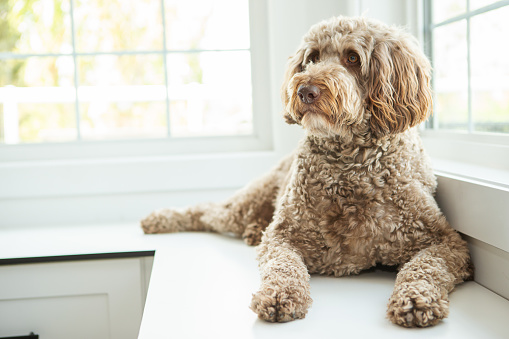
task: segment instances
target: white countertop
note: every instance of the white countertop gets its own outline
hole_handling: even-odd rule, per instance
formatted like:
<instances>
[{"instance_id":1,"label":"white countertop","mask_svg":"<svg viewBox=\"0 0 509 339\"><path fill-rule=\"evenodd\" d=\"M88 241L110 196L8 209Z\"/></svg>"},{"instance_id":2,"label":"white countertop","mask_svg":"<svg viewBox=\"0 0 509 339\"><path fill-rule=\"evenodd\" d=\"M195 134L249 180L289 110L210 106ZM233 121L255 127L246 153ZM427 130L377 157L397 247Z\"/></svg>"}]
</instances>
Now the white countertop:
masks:
<instances>
[{"instance_id":1,"label":"white countertop","mask_svg":"<svg viewBox=\"0 0 509 339\"><path fill-rule=\"evenodd\" d=\"M66 228L6 230L0 231L0 260L21 258L84 255L89 254L155 251L155 259L139 339L179 338L315 338L487 338L509 338L509 301L497 295L474 282L468 282L461 285L450 295L450 316L437 326L423 329L405 329L392 324L385 317L386 305L393 288L395 274L381 271L365 273L355 276L338 278L315 276L311 277L311 291L314 302L305 319L282 324L273 324L262 321L248 308L251 296L258 288L259 278L254 248L247 246L240 240L214 234L190 233L155 235L144 235L136 224L125 224Z\"/></svg>"}]
</instances>

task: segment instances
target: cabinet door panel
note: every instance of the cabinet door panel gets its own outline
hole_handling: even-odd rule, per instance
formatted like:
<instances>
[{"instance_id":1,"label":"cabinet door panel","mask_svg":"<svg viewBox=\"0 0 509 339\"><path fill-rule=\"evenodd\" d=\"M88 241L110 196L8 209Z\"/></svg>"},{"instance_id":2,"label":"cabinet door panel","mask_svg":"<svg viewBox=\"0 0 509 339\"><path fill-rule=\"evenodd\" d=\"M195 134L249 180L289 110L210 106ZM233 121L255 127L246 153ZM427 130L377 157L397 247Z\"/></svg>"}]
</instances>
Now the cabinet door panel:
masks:
<instances>
[{"instance_id":1,"label":"cabinet door panel","mask_svg":"<svg viewBox=\"0 0 509 339\"><path fill-rule=\"evenodd\" d=\"M95 338L122 339L137 338L142 315L144 287L142 258L130 258L128 259L115 259L0 266L0 337L5 336L18 335L32 331L41 335L41 338Z\"/></svg>"},{"instance_id":2,"label":"cabinet door panel","mask_svg":"<svg viewBox=\"0 0 509 339\"><path fill-rule=\"evenodd\" d=\"M64 339L73 338L82 339L110 339L110 331L108 319L108 294L96 294L94 295L70 296L6 300L0 301L0 319L10 330L7 335L17 335L29 332L27 326L43 338Z\"/></svg>"}]
</instances>

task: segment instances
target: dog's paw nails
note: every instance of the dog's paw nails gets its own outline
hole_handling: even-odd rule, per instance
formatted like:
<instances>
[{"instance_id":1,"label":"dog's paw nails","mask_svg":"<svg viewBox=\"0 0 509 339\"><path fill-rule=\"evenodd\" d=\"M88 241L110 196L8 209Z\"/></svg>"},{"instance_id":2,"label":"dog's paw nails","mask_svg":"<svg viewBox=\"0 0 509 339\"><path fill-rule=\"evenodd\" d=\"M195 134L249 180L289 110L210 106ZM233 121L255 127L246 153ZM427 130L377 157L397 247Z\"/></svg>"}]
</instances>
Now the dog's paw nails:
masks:
<instances>
[{"instance_id":1,"label":"dog's paw nails","mask_svg":"<svg viewBox=\"0 0 509 339\"><path fill-rule=\"evenodd\" d=\"M260 291L253 295L253 296L250 308L257 314L260 319L271 322L287 322L297 319L301 319L305 317L309 306L310 306L312 301L307 292L305 291L299 291L295 288L285 288L277 291L274 289L267 289Z\"/></svg>"},{"instance_id":2,"label":"dog's paw nails","mask_svg":"<svg viewBox=\"0 0 509 339\"><path fill-rule=\"evenodd\" d=\"M447 296L443 297L435 286L423 281L409 283L403 283L396 287L389 301L387 316L395 324L406 327L428 327L436 324L448 315L448 303Z\"/></svg>"}]
</instances>

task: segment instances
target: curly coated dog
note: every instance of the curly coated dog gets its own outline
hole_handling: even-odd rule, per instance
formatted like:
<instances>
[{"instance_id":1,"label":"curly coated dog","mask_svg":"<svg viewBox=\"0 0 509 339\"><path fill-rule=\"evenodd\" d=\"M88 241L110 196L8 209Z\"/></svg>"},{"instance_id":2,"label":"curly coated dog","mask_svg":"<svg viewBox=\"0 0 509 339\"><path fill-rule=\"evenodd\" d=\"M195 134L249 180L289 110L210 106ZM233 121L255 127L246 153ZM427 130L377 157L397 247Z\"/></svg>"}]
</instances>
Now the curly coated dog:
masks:
<instances>
[{"instance_id":1,"label":"curly coated dog","mask_svg":"<svg viewBox=\"0 0 509 339\"><path fill-rule=\"evenodd\" d=\"M288 123L301 125L307 134L293 154L285 158L266 175L251 183L223 203L200 205L181 210L166 209L153 212L140 223L146 233L190 231L230 232L242 237L250 245L258 245L257 249L261 278L261 289L253 295L251 309L262 319L273 322L284 322L305 317L311 303L309 279L311 274L342 276L356 273L377 265L399 265L395 287L388 304L387 316L393 323L408 327L432 326L448 315L448 294L459 283L472 278L473 270L467 246L458 233L451 228L434 200L436 181L415 126L424 121L430 113L432 105L430 82L431 67L414 38L399 28L387 26L371 19L337 17L315 24L304 37L295 55L289 60L282 89L285 119Z\"/></svg>"}]
</instances>

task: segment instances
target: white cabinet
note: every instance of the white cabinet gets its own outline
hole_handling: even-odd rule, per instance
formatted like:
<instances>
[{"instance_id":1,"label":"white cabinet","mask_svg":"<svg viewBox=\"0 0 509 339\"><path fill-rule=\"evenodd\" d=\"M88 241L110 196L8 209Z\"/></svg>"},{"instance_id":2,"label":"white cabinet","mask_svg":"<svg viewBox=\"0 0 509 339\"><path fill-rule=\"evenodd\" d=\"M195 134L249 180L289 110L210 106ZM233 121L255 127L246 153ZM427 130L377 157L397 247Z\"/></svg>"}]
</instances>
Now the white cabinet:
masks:
<instances>
[{"instance_id":1,"label":"white cabinet","mask_svg":"<svg viewBox=\"0 0 509 339\"><path fill-rule=\"evenodd\" d=\"M26 335L31 332L39 334L41 339L122 339L137 338L145 300L153 257L140 257L136 258L110 259L12 265L0 266L0 337L20 335Z\"/></svg>"}]
</instances>

